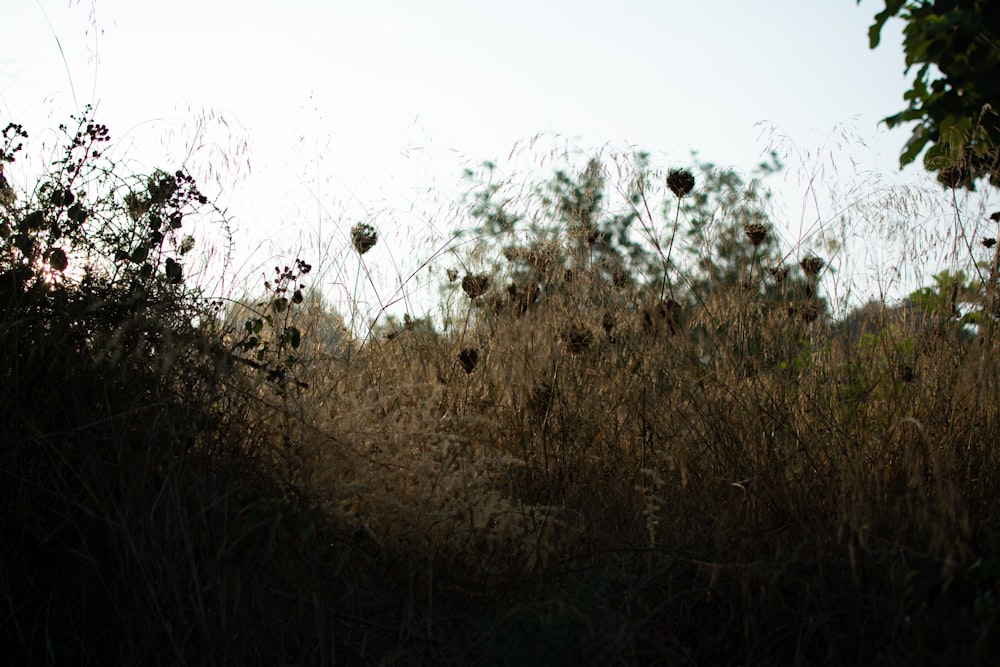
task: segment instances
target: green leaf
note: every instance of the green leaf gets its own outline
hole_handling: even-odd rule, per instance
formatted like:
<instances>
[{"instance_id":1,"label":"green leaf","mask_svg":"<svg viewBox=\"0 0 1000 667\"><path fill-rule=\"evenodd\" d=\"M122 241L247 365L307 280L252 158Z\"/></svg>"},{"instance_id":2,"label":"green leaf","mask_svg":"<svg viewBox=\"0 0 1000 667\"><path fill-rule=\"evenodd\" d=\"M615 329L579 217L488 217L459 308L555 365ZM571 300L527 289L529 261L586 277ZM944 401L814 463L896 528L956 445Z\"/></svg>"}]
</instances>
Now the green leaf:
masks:
<instances>
[{"instance_id":1,"label":"green leaf","mask_svg":"<svg viewBox=\"0 0 1000 667\"><path fill-rule=\"evenodd\" d=\"M929 141L929 136L926 128L922 125L918 125L914 130L910 138L904 146L903 151L900 156L900 166L901 168L913 162Z\"/></svg>"},{"instance_id":2,"label":"green leaf","mask_svg":"<svg viewBox=\"0 0 1000 667\"><path fill-rule=\"evenodd\" d=\"M875 16L875 21L869 29L869 33L870 49L874 49L880 44L880 37L882 29L889 18L896 16L903 7L905 0L886 0L886 8ZM858 0L859 5L861 0Z\"/></svg>"}]
</instances>

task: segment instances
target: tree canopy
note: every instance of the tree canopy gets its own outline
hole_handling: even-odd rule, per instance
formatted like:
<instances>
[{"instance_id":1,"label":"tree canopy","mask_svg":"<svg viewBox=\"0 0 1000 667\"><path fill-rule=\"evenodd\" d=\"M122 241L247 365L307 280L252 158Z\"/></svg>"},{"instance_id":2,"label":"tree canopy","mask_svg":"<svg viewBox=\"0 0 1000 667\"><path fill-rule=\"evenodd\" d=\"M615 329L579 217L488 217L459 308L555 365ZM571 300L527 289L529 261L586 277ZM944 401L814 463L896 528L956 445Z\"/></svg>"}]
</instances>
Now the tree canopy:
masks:
<instances>
[{"instance_id":1,"label":"tree canopy","mask_svg":"<svg viewBox=\"0 0 1000 667\"><path fill-rule=\"evenodd\" d=\"M885 9L876 15L869 31L870 48L879 46L883 27L890 18L897 17L905 20L904 45L907 73L916 65L917 73L911 87L904 95L907 108L883 120L891 128L913 121L916 125L900 156L901 167L913 162L926 149L923 158L925 167L938 175L939 181L947 187L974 189L977 180L986 179L995 186L1000 186L1000 65L1000 4L993 0L885 0Z\"/></svg>"}]
</instances>

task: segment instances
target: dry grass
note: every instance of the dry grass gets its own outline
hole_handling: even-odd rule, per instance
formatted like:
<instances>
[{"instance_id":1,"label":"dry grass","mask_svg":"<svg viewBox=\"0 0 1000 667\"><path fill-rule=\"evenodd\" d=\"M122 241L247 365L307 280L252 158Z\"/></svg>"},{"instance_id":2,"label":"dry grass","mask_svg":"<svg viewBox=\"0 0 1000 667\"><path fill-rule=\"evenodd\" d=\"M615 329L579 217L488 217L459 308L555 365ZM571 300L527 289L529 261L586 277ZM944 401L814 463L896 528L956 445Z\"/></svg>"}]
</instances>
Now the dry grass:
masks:
<instances>
[{"instance_id":1,"label":"dry grass","mask_svg":"<svg viewBox=\"0 0 1000 667\"><path fill-rule=\"evenodd\" d=\"M298 261L258 301L230 309L229 328L185 324L175 313L199 301L182 290L136 306L112 282L105 297L125 308L121 317L78 321L71 306L90 297L84 286L8 292L0 338L4 352L1 618L13 663L326 664L913 664L939 661L985 663L996 650L1000 587L998 428L1000 340L989 301L973 336L949 312L920 315L874 303L853 328L829 321L820 283L828 262L804 261L803 249L768 246L772 227L738 216L735 237L716 230L692 239L691 248L720 252L710 273L670 235L694 223L695 211L674 204L690 183L676 174L623 173L622 203L602 202L603 177L592 162L559 208L537 192L515 203L532 223L554 222L540 236L487 233L454 270L447 314L353 335L320 299L299 291L310 271ZM599 220L632 209L645 236L649 275L599 249ZM737 191L712 214L750 216ZM378 242L374 226L354 240L359 259ZM157 343L130 334L159 322ZM657 213L654 194L668 203Z\"/></svg>"},{"instance_id":2,"label":"dry grass","mask_svg":"<svg viewBox=\"0 0 1000 667\"><path fill-rule=\"evenodd\" d=\"M461 295L447 335L426 324L403 326L304 363L310 390L297 400L307 450L308 497L341 527L350 527L379 553L402 554L413 585L397 623L417 623L457 662L536 664L581 660L627 664L663 660L680 663L917 661L960 654L981 662L995 643L992 595L995 540L998 340L988 319L972 338L950 316L905 314L869 305L861 334L825 320L821 305L798 285L783 291L721 285L677 310L642 285L614 286L598 266L583 263L567 274L563 265L530 274L542 291L525 301L531 282L495 268L487 289ZM573 239L555 237L544 246L556 257L572 256ZM451 615L471 604L486 614L470 625ZM748 275L774 281L761 267ZM530 262L539 256L507 251ZM959 647L946 633L965 638Z\"/></svg>"}]
</instances>

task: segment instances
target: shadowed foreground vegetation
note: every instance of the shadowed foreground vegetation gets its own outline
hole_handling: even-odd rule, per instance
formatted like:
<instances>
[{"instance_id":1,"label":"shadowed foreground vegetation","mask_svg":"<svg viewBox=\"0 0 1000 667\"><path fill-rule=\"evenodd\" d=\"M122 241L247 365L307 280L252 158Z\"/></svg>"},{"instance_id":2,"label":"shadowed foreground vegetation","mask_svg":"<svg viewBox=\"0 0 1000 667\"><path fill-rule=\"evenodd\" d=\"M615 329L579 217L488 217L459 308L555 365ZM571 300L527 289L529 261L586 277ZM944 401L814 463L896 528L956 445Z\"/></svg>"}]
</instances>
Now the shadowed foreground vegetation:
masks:
<instances>
[{"instance_id":1,"label":"shadowed foreground vegetation","mask_svg":"<svg viewBox=\"0 0 1000 667\"><path fill-rule=\"evenodd\" d=\"M940 274L904 308L874 302L842 323L833 322L819 284L829 264L818 256L782 253L759 181L706 165L659 174L642 154L620 163L614 185L598 160L513 195L491 165L476 173L463 225L474 242L452 256L439 317L396 320L364 336L351 334L308 286L317 270L301 259L276 268L260 297L237 304L206 298L187 277L197 240L185 233L191 216L224 221L184 172L121 177L100 156L108 131L87 117L67 131L67 153L31 193L0 177L0 623L5 664L235 664L690 665L991 663L997 656L1000 583L998 334L995 247L966 275ZM374 225L356 225L351 238L360 263L380 239ZM26 133L12 124L4 132L0 165L12 165ZM773 160L757 176L781 169Z\"/></svg>"}]
</instances>

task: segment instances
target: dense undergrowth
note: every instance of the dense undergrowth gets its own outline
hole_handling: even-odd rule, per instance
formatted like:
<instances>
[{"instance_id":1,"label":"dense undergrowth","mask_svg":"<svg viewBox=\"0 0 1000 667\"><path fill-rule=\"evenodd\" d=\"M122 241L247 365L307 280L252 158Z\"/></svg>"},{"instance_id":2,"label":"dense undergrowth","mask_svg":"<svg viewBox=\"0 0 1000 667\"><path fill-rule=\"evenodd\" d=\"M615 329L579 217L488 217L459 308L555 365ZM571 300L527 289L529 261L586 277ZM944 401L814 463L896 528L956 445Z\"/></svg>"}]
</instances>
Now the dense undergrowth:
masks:
<instances>
[{"instance_id":1,"label":"dense undergrowth","mask_svg":"<svg viewBox=\"0 0 1000 667\"><path fill-rule=\"evenodd\" d=\"M185 235L188 218L218 215L185 172L122 176L100 156L108 131L85 116L67 135L66 154L30 193L0 179L0 624L6 664L867 664L988 663L998 648L1000 569L996 259L992 253L970 275L941 274L904 309L877 302L835 323L819 288L826 261L781 252L759 183L707 165L658 175L640 154L621 172L622 206L610 205L606 171L598 160L512 198L487 167L466 211L476 251L453 259L441 318L406 318L361 337L349 331L308 286L315 269L301 259L276 268L260 297L237 304L206 298L187 278L197 239ZM26 134L13 124L4 133L0 164L13 164ZM373 225L357 225L350 238L360 260L379 240Z\"/></svg>"}]
</instances>

